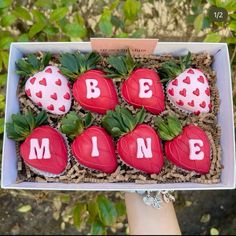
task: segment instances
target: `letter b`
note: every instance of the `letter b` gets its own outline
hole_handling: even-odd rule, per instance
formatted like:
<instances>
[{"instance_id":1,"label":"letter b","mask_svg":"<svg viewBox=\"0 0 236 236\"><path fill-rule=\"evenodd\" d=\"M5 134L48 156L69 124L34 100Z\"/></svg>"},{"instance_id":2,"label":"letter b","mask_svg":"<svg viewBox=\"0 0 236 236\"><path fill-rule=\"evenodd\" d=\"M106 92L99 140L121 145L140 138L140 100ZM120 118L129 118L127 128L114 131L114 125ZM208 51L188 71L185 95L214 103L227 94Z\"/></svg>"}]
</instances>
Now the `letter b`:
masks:
<instances>
[{"instance_id":1,"label":"letter b","mask_svg":"<svg viewBox=\"0 0 236 236\"><path fill-rule=\"evenodd\" d=\"M87 98L89 99L94 98L98 98L100 96L101 92L99 88L98 87L98 81L95 79L86 79L85 82L86 82L87 94Z\"/></svg>"}]
</instances>

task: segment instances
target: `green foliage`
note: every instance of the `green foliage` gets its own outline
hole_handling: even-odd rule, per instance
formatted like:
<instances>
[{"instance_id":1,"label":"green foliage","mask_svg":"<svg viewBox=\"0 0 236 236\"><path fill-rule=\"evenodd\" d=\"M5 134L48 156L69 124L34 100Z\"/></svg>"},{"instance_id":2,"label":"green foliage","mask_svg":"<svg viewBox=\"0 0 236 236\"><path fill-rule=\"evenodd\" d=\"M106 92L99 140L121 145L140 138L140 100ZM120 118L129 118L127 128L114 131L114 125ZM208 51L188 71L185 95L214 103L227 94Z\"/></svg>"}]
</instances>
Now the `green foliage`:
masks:
<instances>
[{"instance_id":1,"label":"green foliage","mask_svg":"<svg viewBox=\"0 0 236 236\"><path fill-rule=\"evenodd\" d=\"M112 67L106 68L103 70L107 73L107 77L110 78L127 78L134 69L139 66L139 64L135 62L131 55L129 51L127 55L112 55L107 58L107 60L108 64Z\"/></svg>"},{"instance_id":2,"label":"green foliage","mask_svg":"<svg viewBox=\"0 0 236 236\"><path fill-rule=\"evenodd\" d=\"M124 201L119 201L115 203L114 203L110 200L104 195L97 195L96 198L89 201L85 203L79 203L75 205L73 213L74 224L77 228L78 230L85 224L91 225L90 226L90 233L93 235L106 235L109 228L113 226L118 222L120 218L124 217L126 214Z\"/></svg>"},{"instance_id":3,"label":"green foliage","mask_svg":"<svg viewBox=\"0 0 236 236\"><path fill-rule=\"evenodd\" d=\"M26 58L20 59L16 62L16 66L17 68L16 73L21 76L25 78L28 78L38 72L44 69L48 64L51 58L51 53L47 52L45 53L42 54L44 55L40 58L37 58L37 56L33 54L28 54Z\"/></svg>"},{"instance_id":4,"label":"green foliage","mask_svg":"<svg viewBox=\"0 0 236 236\"><path fill-rule=\"evenodd\" d=\"M33 129L37 127L46 123L47 121L47 116L46 112L42 111L36 117L31 113L33 112L29 112L23 115L18 113L19 114L12 114L11 118L12 120L11 122L7 122L6 125L6 129L8 138L12 139L16 141L22 141L24 140L32 133Z\"/></svg>"},{"instance_id":5,"label":"green foliage","mask_svg":"<svg viewBox=\"0 0 236 236\"><path fill-rule=\"evenodd\" d=\"M89 127L92 123L93 119L91 113L89 112L84 116L86 117L82 117L76 114L76 112L71 112L67 114L62 120L60 129L62 133L66 134L72 140L82 133L84 130L84 129Z\"/></svg>"},{"instance_id":6,"label":"green foliage","mask_svg":"<svg viewBox=\"0 0 236 236\"><path fill-rule=\"evenodd\" d=\"M182 132L182 126L180 120L175 116L170 116L170 115L169 116L162 118L160 117L156 117L155 120L155 125L160 136L162 140L167 140L167 141L171 140L177 136Z\"/></svg>"},{"instance_id":7,"label":"green foliage","mask_svg":"<svg viewBox=\"0 0 236 236\"><path fill-rule=\"evenodd\" d=\"M63 74L69 78L73 79L74 80L76 79L82 74L88 70L95 69L101 58L99 54L95 52L84 54L77 52L75 53L64 53L60 56L59 60L61 64L60 69Z\"/></svg>"},{"instance_id":8,"label":"green foliage","mask_svg":"<svg viewBox=\"0 0 236 236\"><path fill-rule=\"evenodd\" d=\"M137 0L126 0L123 6L123 10L124 14L126 20L128 20L132 22L136 20L141 10L141 2Z\"/></svg>"},{"instance_id":9,"label":"green foliage","mask_svg":"<svg viewBox=\"0 0 236 236\"><path fill-rule=\"evenodd\" d=\"M106 115L102 118L102 125L107 131L109 133L114 137L119 137L133 130L139 124L143 123L146 114L145 113L145 109L143 108L137 113L135 117L133 117L132 113L127 109L117 105L114 111L111 110L107 111Z\"/></svg>"}]
</instances>

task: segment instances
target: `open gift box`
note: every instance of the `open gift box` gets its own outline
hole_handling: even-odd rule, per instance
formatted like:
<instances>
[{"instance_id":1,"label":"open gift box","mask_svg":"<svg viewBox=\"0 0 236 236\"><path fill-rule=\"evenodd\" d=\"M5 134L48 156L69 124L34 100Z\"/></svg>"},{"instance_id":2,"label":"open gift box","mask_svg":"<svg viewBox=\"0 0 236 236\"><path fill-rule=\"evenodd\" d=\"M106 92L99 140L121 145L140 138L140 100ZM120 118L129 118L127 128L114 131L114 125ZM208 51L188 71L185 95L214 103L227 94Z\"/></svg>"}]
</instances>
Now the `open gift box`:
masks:
<instances>
[{"instance_id":1,"label":"open gift box","mask_svg":"<svg viewBox=\"0 0 236 236\"><path fill-rule=\"evenodd\" d=\"M119 191L126 190L186 190L231 189L235 188L235 179L236 175L235 166L235 145L234 130L233 107L232 94L231 75L228 48L226 43L213 43L169 42L159 42L155 48L153 54L159 55L167 53L177 56L186 54L187 50L193 53L207 52L214 57L213 69L216 73L217 79L217 86L219 90L220 98L220 110L218 114L218 122L221 127L222 166L223 166L220 183L212 184L203 184L187 182L183 183L146 184L128 183L80 183L76 184L72 183L59 183L21 182L17 183L17 158L15 145L14 141L7 138L6 132L4 132L3 152L2 161L2 171L1 184L2 188L13 189L30 189L53 190L103 190L110 191L115 190ZM50 42L46 43L37 42L33 43L11 43L10 51L7 86L6 101L5 121L9 121L12 114L19 112L19 105L17 93L17 85L20 77L14 72L16 71L15 62L25 54L40 51L47 51L55 53L68 52L75 50L79 50L82 52L88 52L92 50L91 42Z\"/></svg>"}]
</instances>

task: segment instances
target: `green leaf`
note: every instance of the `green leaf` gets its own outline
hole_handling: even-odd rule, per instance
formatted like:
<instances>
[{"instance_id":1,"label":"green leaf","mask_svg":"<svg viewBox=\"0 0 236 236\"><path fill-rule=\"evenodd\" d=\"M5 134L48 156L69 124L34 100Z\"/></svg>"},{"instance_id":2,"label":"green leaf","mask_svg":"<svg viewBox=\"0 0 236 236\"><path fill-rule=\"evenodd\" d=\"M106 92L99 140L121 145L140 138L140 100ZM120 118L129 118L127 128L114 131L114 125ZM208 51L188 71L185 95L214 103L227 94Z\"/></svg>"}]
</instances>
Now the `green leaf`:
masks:
<instances>
[{"instance_id":1,"label":"green leaf","mask_svg":"<svg viewBox=\"0 0 236 236\"><path fill-rule=\"evenodd\" d=\"M28 34L21 34L18 38L18 42L28 42L29 40Z\"/></svg>"},{"instance_id":2,"label":"green leaf","mask_svg":"<svg viewBox=\"0 0 236 236\"><path fill-rule=\"evenodd\" d=\"M4 67L6 70L8 67L9 53L8 51L1 51L0 54L0 56L2 59Z\"/></svg>"},{"instance_id":3,"label":"green leaf","mask_svg":"<svg viewBox=\"0 0 236 236\"><path fill-rule=\"evenodd\" d=\"M17 18L12 14L8 14L8 15L3 16L1 20L1 25L4 27L10 26L11 25L15 22Z\"/></svg>"},{"instance_id":4,"label":"green leaf","mask_svg":"<svg viewBox=\"0 0 236 236\"><path fill-rule=\"evenodd\" d=\"M204 42L220 42L221 40L221 36L217 33L209 33L204 40Z\"/></svg>"},{"instance_id":5,"label":"green leaf","mask_svg":"<svg viewBox=\"0 0 236 236\"><path fill-rule=\"evenodd\" d=\"M0 8L5 8L10 6L12 2L12 0L1 0L0 3Z\"/></svg>"},{"instance_id":6,"label":"green leaf","mask_svg":"<svg viewBox=\"0 0 236 236\"><path fill-rule=\"evenodd\" d=\"M79 230L81 226L81 225L83 222L84 218L83 216L87 210L86 204L78 203L77 203L73 211L73 216L74 224Z\"/></svg>"},{"instance_id":7,"label":"green leaf","mask_svg":"<svg viewBox=\"0 0 236 236\"><path fill-rule=\"evenodd\" d=\"M197 16L194 21L194 27L197 33L202 29L204 16L205 15L201 14Z\"/></svg>"},{"instance_id":8,"label":"green leaf","mask_svg":"<svg viewBox=\"0 0 236 236\"><path fill-rule=\"evenodd\" d=\"M46 26L43 31L48 35L52 35L51 36L55 35L59 33L59 29L53 26L49 25L50 26Z\"/></svg>"},{"instance_id":9,"label":"green leaf","mask_svg":"<svg viewBox=\"0 0 236 236\"><path fill-rule=\"evenodd\" d=\"M231 30L236 32L236 21L232 21L228 26L230 29Z\"/></svg>"},{"instance_id":10,"label":"green leaf","mask_svg":"<svg viewBox=\"0 0 236 236\"><path fill-rule=\"evenodd\" d=\"M89 216L88 223L92 224L97 218L98 216L98 205L96 199L94 199L94 200L88 203L87 205L87 209L89 213Z\"/></svg>"},{"instance_id":11,"label":"green leaf","mask_svg":"<svg viewBox=\"0 0 236 236\"><path fill-rule=\"evenodd\" d=\"M52 1L38 0L33 4L37 7L41 7L51 9L53 4L53 2Z\"/></svg>"},{"instance_id":12,"label":"green leaf","mask_svg":"<svg viewBox=\"0 0 236 236\"><path fill-rule=\"evenodd\" d=\"M7 74L0 74L0 86L4 86L6 83L7 78Z\"/></svg>"},{"instance_id":13,"label":"green leaf","mask_svg":"<svg viewBox=\"0 0 236 236\"><path fill-rule=\"evenodd\" d=\"M116 137L120 137L122 135L122 131L117 127L113 127L111 131L113 136Z\"/></svg>"},{"instance_id":14,"label":"green leaf","mask_svg":"<svg viewBox=\"0 0 236 236\"><path fill-rule=\"evenodd\" d=\"M92 116L90 112L88 112L84 119L84 123L86 128L87 128L92 125L92 120L93 122L92 117Z\"/></svg>"},{"instance_id":15,"label":"green leaf","mask_svg":"<svg viewBox=\"0 0 236 236\"><path fill-rule=\"evenodd\" d=\"M235 19L236 21L236 14L230 14L229 16L233 19Z\"/></svg>"},{"instance_id":16,"label":"green leaf","mask_svg":"<svg viewBox=\"0 0 236 236\"><path fill-rule=\"evenodd\" d=\"M80 25L76 23L70 23L72 24L67 24L65 28L65 34L66 34L71 37L77 37L82 38L86 37L87 33L87 31L84 25Z\"/></svg>"},{"instance_id":17,"label":"green leaf","mask_svg":"<svg viewBox=\"0 0 236 236\"><path fill-rule=\"evenodd\" d=\"M141 28L136 30L132 33L131 37L134 38L140 38L146 35L147 32L146 31L144 28Z\"/></svg>"},{"instance_id":18,"label":"green leaf","mask_svg":"<svg viewBox=\"0 0 236 236\"><path fill-rule=\"evenodd\" d=\"M58 8L52 11L50 15L50 20L53 21L58 21L66 16L66 15L69 10L67 7L60 7L62 8Z\"/></svg>"},{"instance_id":19,"label":"green leaf","mask_svg":"<svg viewBox=\"0 0 236 236\"><path fill-rule=\"evenodd\" d=\"M116 203L115 206L117 211L118 217L121 217L126 215L126 207L124 201L120 201Z\"/></svg>"},{"instance_id":20,"label":"green leaf","mask_svg":"<svg viewBox=\"0 0 236 236\"><path fill-rule=\"evenodd\" d=\"M140 124L143 123L146 116L145 110L142 106L142 109L137 113L135 118L136 124Z\"/></svg>"},{"instance_id":21,"label":"green leaf","mask_svg":"<svg viewBox=\"0 0 236 236\"><path fill-rule=\"evenodd\" d=\"M78 72L79 68L78 64L78 60L76 60L76 58L74 54L66 53L62 53L59 59L59 60L62 65L63 68L65 68L71 72L76 73Z\"/></svg>"},{"instance_id":22,"label":"green leaf","mask_svg":"<svg viewBox=\"0 0 236 236\"><path fill-rule=\"evenodd\" d=\"M222 7L226 9L228 11L236 11L236 1L234 0L227 0L221 3L224 5Z\"/></svg>"},{"instance_id":23,"label":"green leaf","mask_svg":"<svg viewBox=\"0 0 236 236\"><path fill-rule=\"evenodd\" d=\"M123 6L123 11L125 18L126 19L131 21L132 22L137 18L139 13L140 13L141 7L141 2L136 0L126 0Z\"/></svg>"},{"instance_id":24,"label":"green leaf","mask_svg":"<svg viewBox=\"0 0 236 236\"><path fill-rule=\"evenodd\" d=\"M41 125L46 123L47 121L47 113L44 111L42 111L36 116L35 121L35 126L37 127Z\"/></svg>"},{"instance_id":25,"label":"green leaf","mask_svg":"<svg viewBox=\"0 0 236 236\"><path fill-rule=\"evenodd\" d=\"M33 17L36 22L41 22L46 23L47 19L45 15L44 16L43 12L40 12L40 11L36 9L32 9L32 11Z\"/></svg>"},{"instance_id":26,"label":"green leaf","mask_svg":"<svg viewBox=\"0 0 236 236\"><path fill-rule=\"evenodd\" d=\"M0 49L8 49L12 41L13 43L14 39L14 38L10 36L5 36L7 37L0 37Z\"/></svg>"},{"instance_id":27,"label":"green leaf","mask_svg":"<svg viewBox=\"0 0 236 236\"><path fill-rule=\"evenodd\" d=\"M120 2L120 0L114 0L111 4L109 8L111 11L114 11L118 6Z\"/></svg>"},{"instance_id":28,"label":"green leaf","mask_svg":"<svg viewBox=\"0 0 236 236\"><path fill-rule=\"evenodd\" d=\"M4 118L0 118L0 133L1 135L4 131Z\"/></svg>"},{"instance_id":29,"label":"green leaf","mask_svg":"<svg viewBox=\"0 0 236 236\"><path fill-rule=\"evenodd\" d=\"M109 200L103 195L99 195L97 198L98 209L99 213L99 217L102 223L106 226L110 226L114 224L116 222L118 214L117 213L114 203Z\"/></svg>"},{"instance_id":30,"label":"green leaf","mask_svg":"<svg viewBox=\"0 0 236 236\"><path fill-rule=\"evenodd\" d=\"M96 221L92 223L90 232L92 236L93 235L107 235L106 229L104 225L97 221Z\"/></svg>"},{"instance_id":31,"label":"green leaf","mask_svg":"<svg viewBox=\"0 0 236 236\"><path fill-rule=\"evenodd\" d=\"M48 65L50 61L52 56L50 52L45 52L44 54L43 52L42 62L42 66L44 67L48 66ZM44 69L44 68L40 68L43 69Z\"/></svg>"},{"instance_id":32,"label":"green leaf","mask_svg":"<svg viewBox=\"0 0 236 236\"><path fill-rule=\"evenodd\" d=\"M236 44L236 37L227 37L226 39L226 43L231 44Z\"/></svg>"},{"instance_id":33,"label":"green leaf","mask_svg":"<svg viewBox=\"0 0 236 236\"><path fill-rule=\"evenodd\" d=\"M37 58L34 54L28 54L27 59L28 57L28 62L37 70L39 70L40 64L39 60Z\"/></svg>"},{"instance_id":34,"label":"green leaf","mask_svg":"<svg viewBox=\"0 0 236 236\"><path fill-rule=\"evenodd\" d=\"M113 33L112 28L113 27L111 22L109 21L100 21L99 24L99 28L103 35L108 36L106 37L110 37L112 34Z\"/></svg>"},{"instance_id":35,"label":"green leaf","mask_svg":"<svg viewBox=\"0 0 236 236\"><path fill-rule=\"evenodd\" d=\"M32 26L29 31L29 38L33 38L36 34L43 30L46 25L46 24L42 22L39 22L33 25Z\"/></svg>"},{"instance_id":36,"label":"green leaf","mask_svg":"<svg viewBox=\"0 0 236 236\"><path fill-rule=\"evenodd\" d=\"M32 208L31 205L25 205L21 206L19 209L18 207L18 211L22 213L26 213L30 211L31 211Z\"/></svg>"},{"instance_id":37,"label":"green leaf","mask_svg":"<svg viewBox=\"0 0 236 236\"><path fill-rule=\"evenodd\" d=\"M30 11L23 7L16 7L13 12L14 16L15 16L20 19L27 21L31 21L32 18L31 17L30 12L29 14Z\"/></svg>"},{"instance_id":38,"label":"green leaf","mask_svg":"<svg viewBox=\"0 0 236 236\"><path fill-rule=\"evenodd\" d=\"M111 22L116 28L120 28L120 29L124 30L125 27L124 22L125 21L123 21L116 16L112 15L111 18Z\"/></svg>"}]
</instances>

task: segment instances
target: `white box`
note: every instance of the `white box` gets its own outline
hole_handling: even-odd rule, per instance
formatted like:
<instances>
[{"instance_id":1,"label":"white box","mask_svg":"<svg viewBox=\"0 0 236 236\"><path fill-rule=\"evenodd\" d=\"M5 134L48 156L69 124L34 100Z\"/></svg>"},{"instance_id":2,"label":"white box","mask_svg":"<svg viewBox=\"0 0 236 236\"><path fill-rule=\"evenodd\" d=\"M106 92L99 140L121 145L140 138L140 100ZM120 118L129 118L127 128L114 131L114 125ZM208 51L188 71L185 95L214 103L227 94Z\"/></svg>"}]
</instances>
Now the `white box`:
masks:
<instances>
[{"instance_id":1,"label":"white box","mask_svg":"<svg viewBox=\"0 0 236 236\"><path fill-rule=\"evenodd\" d=\"M216 184L179 183L163 184L146 184L124 183L84 183L76 184L54 183L48 183L28 182L16 183L17 173L17 160L15 146L13 141L7 138L6 132L4 132L3 152L2 161L2 171L1 184L2 188L11 189L32 189L55 190L116 190L120 191L131 190L158 190L162 189L171 190L190 190L223 189L231 189L235 188L235 178L236 174L235 167L235 145L234 130L233 107L232 96L231 75L228 48L226 43L203 43L169 42L159 42L154 53L157 54L170 53L176 56L186 54L187 50L194 53L207 52L214 57L213 69L217 72L217 84L220 94L220 111L218 115L218 121L222 129L221 143L222 147L222 163L224 167L221 177L221 182ZM5 117L6 121L10 120L11 114L15 113L19 111L17 92L17 86L19 78L15 72L16 68L14 63L25 53L30 53L40 51L60 52L78 50L85 52L91 51L91 46L90 42L55 42L41 43L12 43L10 49L6 101L6 110Z\"/></svg>"}]
</instances>

